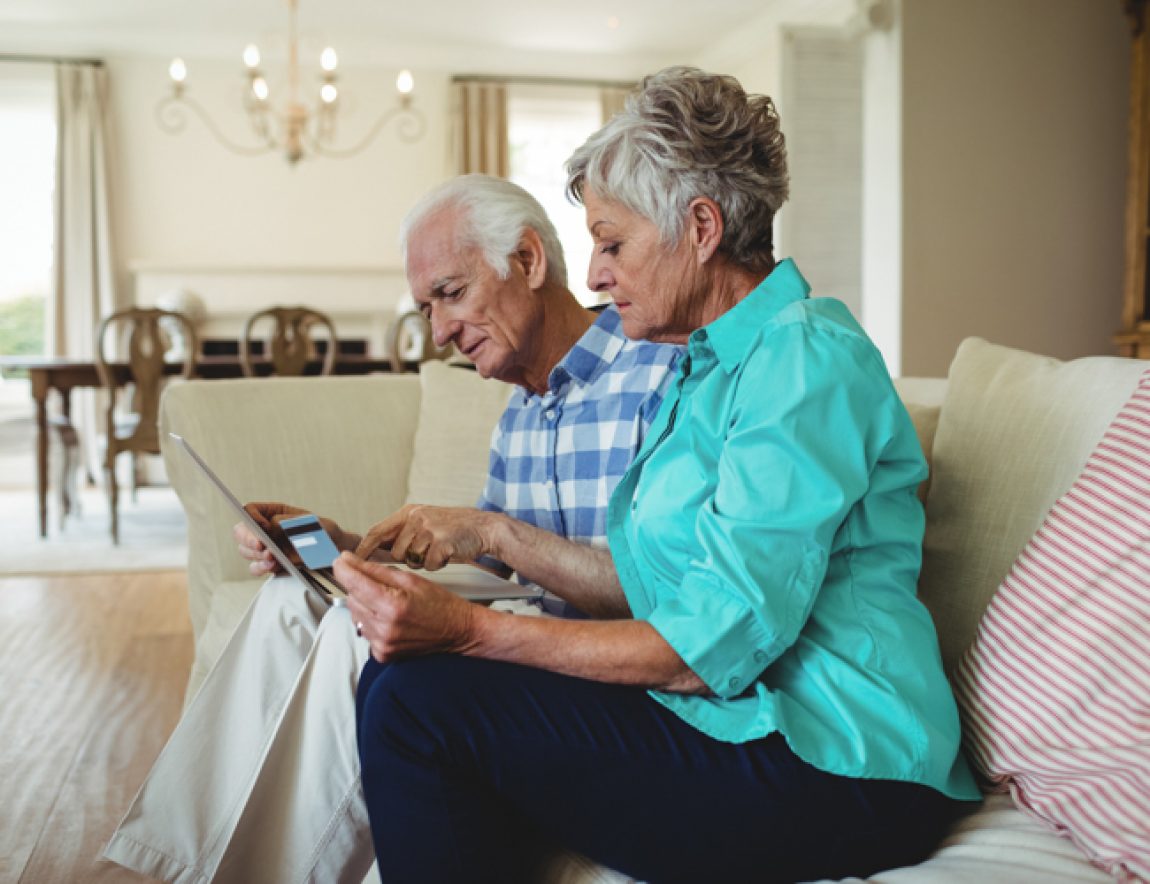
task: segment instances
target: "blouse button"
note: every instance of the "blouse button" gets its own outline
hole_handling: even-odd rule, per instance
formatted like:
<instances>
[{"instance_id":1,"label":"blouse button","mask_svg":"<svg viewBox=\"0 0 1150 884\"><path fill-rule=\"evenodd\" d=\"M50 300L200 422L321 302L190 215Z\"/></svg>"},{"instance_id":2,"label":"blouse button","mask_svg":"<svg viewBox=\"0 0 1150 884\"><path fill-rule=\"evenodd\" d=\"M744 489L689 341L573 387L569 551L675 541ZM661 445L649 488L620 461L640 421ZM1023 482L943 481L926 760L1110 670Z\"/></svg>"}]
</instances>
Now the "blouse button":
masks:
<instances>
[{"instance_id":1,"label":"blouse button","mask_svg":"<svg viewBox=\"0 0 1150 884\"><path fill-rule=\"evenodd\" d=\"M756 650L753 655L753 658L756 662L761 664L766 662L767 657L765 653L761 650Z\"/></svg>"},{"instance_id":2,"label":"blouse button","mask_svg":"<svg viewBox=\"0 0 1150 884\"><path fill-rule=\"evenodd\" d=\"M732 689L737 689L741 686L741 682L739 678L734 676L729 679L729 687Z\"/></svg>"}]
</instances>

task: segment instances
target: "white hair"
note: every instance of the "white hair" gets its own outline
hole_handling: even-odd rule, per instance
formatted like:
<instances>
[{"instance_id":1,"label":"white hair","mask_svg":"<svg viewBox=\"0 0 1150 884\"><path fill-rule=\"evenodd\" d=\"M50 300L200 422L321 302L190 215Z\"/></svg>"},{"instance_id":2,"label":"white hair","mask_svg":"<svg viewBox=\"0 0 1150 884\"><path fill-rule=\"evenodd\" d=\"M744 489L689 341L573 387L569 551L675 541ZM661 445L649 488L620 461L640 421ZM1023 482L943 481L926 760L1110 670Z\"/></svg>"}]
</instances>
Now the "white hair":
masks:
<instances>
[{"instance_id":1,"label":"white hair","mask_svg":"<svg viewBox=\"0 0 1150 884\"><path fill-rule=\"evenodd\" d=\"M407 214L400 226L400 247L406 265L409 237L425 220L445 209L458 209L457 246L479 248L489 266L504 280L510 272L510 256L517 251L525 228L533 230L540 236L547 263L546 280L566 288L567 274L562 246L554 227L540 203L526 190L507 180L482 174L468 174L454 178L425 194Z\"/></svg>"},{"instance_id":2,"label":"white hair","mask_svg":"<svg viewBox=\"0 0 1150 884\"><path fill-rule=\"evenodd\" d=\"M711 74L692 67L670 67L645 78L626 99L625 108L588 139L567 162L567 195L581 204L585 187L605 200L619 203L656 224L664 244L676 243L681 236L689 203L697 197L709 197L719 205L725 225L719 249L738 265L757 270L773 265L772 218L788 197L789 187L785 143L776 109L768 96L748 95L734 77Z\"/></svg>"}]
</instances>

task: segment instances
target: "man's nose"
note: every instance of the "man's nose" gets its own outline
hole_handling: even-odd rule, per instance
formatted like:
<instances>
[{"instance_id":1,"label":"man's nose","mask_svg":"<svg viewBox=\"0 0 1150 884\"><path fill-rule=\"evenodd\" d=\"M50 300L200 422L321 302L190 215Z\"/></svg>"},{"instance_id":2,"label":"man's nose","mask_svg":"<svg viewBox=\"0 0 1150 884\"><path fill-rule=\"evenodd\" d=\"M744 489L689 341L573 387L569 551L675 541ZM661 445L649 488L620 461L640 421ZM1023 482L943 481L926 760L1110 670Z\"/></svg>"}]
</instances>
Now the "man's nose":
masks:
<instances>
[{"instance_id":1,"label":"man's nose","mask_svg":"<svg viewBox=\"0 0 1150 884\"><path fill-rule=\"evenodd\" d=\"M433 310L430 321L433 342L437 348L441 349L451 343L458 331L458 323L454 322L436 314Z\"/></svg>"}]
</instances>

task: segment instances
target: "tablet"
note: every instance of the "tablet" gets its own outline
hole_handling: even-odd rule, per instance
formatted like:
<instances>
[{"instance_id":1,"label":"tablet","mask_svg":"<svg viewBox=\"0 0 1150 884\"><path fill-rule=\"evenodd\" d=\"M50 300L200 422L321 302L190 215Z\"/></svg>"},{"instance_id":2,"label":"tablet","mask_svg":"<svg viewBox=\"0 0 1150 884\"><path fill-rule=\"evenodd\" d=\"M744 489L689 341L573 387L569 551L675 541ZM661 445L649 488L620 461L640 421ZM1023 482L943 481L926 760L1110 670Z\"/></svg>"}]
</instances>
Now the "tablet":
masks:
<instances>
[{"instance_id":1,"label":"tablet","mask_svg":"<svg viewBox=\"0 0 1150 884\"><path fill-rule=\"evenodd\" d=\"M223 496L239 517L270 551L285 571L305 585L313 588L327 601L331 602L332 594L326 583L330 583L338 590L343 591L328 569L314 570L294 562L290 557L245 510L242 504L186 439L176 433L168 433L170 437ZM471 565L452 563L437 571L417 571L423 576L464 598L474 601L492 601L510 599L536 599L542 597L542 591L535 587L526 587ZM388 566L405 571L415 570L397 564Z\"/></svg>"}]
</instances>

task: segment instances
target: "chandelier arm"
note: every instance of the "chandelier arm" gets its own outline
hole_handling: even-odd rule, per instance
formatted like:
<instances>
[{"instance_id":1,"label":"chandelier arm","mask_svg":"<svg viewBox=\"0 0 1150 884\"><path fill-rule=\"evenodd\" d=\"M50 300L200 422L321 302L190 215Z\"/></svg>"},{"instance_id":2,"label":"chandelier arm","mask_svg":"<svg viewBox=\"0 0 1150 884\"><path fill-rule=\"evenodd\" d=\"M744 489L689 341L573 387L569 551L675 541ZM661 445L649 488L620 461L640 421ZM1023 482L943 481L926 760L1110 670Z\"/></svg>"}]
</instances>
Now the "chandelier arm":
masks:
<instances>
[{"instance_id":1,"label":"chandelier arm","mask_svg":"<svg viewBox=\"0 0 1150 884\"><path fill-rule=\"evenodd\" d=\"M316 141L313 148L314 154L337 158L348 158L364 150L391 120L401 117L401 121L397 128L397 133L400 139L409 143L413 143L421 138L426 130L426 121L423 115L418 109L410 107L399 107L390 109L382 114L368 132L357 142L347 148L335 148Z\"/></svg>"},{"instance_id":2,"label":"chandelier arm","mask_svg":"<svg viewBox=\"0 0 1150 884\"><path fill-rule=\"evenodd\" d=\"M223 133L200 104L190 97L183 95L178 96L170 95L158 102L156 109L156 118L160 128L169 134L179 134L185 130L187 125L185 109L192 111L201 121L217 141L223 146L234 153L245 156L259 156L275 150L276 146L269 137L266 144L258 146L243 145L232 141Z\"/></svg>"}]
</instances>

